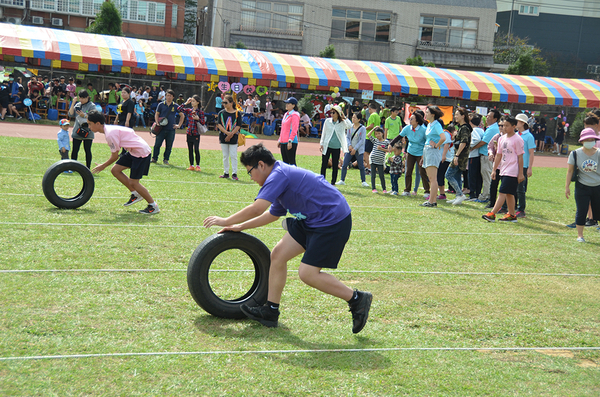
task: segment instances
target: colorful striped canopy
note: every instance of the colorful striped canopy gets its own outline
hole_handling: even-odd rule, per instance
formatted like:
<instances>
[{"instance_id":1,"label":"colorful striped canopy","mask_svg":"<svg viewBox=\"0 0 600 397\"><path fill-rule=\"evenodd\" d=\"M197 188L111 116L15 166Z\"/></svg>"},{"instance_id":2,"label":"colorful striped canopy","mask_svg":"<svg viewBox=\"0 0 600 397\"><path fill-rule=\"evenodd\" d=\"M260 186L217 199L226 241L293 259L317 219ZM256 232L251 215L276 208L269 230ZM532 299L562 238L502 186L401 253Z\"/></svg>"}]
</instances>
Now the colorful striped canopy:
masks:
<instances>
[{"instance_id":1,"label":"colorful striped canopy","mask_svg":"<svg viewBox=\"0 0 600 397\"><path fill-rule=\"evenodd\" d=\"M0 24L0 59L24 62L28 59L37 59L41 65L84 71L102 71L154 75L166 75L170 78L198 81L215 81L239 78L245 84L284 87L295 83L300 88L311 90L328 90L338 86L341 90L368 90L387 95L400 94L455 98L484 101L558 105L576 107L600 107L600 83L593 80L521 76L410 66L380 62L345 60L281 54L261 51L220 48L101 35L20 25Z\"/></svg>"}]
</instances>

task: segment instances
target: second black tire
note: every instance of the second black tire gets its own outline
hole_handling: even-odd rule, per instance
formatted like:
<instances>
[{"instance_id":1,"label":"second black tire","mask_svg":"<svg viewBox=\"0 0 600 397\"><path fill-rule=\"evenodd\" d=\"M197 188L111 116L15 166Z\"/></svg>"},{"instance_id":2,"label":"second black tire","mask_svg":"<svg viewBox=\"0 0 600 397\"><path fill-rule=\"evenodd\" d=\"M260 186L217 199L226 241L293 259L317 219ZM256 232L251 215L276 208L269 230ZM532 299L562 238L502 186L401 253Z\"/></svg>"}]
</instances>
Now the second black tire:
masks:
<instances>
[{"instance_id":1,"label":"second black tire","mask_svg":"<svg viewBox=\"0 0 600 397\"><path fill-rule=\"evenodd\" d=\"M270 251L262 241L255 237L245 233L225 232L212 235L207 238L197 247L189 261L187 273L188 287L192 296L199 306L212 315L223 318L234 319L247 318L241 311L240 306L244 304L255 306L264 304L267 300L268 288L268 281L270 262ZM252 285L249 290L240 297L230 300L224 300L217 296L211 288L209 280L210 267L217 256L230 249L237 249L247 253L254 265L255 275Z\"/></svg>"},{"instance_id":2,"label":"second black tire","mask_svg":"<svg viewBox=\"0 0 600 397\"><path fill-rule=\"evenodd\" d=\"M92 173L85 165L73 160L62 160L55 163L48 168L43 177L42 184L43 191L45 196L49 202L59 208L66 209L74 209L79 207L88 202L92 195L95 187L95 181ZM66 171L70 171L81 176L83 184L80 192L74 196L69 198L60 197L55 190L55 182L58 176Z\"/></svg>"}]
</instances>

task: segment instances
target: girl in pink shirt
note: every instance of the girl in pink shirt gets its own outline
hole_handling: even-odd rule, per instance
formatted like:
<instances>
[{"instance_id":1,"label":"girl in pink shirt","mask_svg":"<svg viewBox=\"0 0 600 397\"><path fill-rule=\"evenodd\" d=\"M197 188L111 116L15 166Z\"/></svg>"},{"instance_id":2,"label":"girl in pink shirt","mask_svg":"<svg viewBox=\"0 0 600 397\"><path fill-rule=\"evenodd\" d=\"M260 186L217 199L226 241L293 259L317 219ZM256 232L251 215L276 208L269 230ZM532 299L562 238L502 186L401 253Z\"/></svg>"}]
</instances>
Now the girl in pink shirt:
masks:
<instances>
[{"instance_id":1,"label":"girl in pink shirt","mask_svg":"<svg viewBox=\"0 0 600 397\"><path fill-rule=\"evenodd\" d=\"M298 142L298 132L300 121L300 115L297 109L298 100L292 96L285 101L287 111L283 117L278 145L280 148L283 162L292 165L296 165L296 159L295 159Z\"/></svg>"}]
</instances>

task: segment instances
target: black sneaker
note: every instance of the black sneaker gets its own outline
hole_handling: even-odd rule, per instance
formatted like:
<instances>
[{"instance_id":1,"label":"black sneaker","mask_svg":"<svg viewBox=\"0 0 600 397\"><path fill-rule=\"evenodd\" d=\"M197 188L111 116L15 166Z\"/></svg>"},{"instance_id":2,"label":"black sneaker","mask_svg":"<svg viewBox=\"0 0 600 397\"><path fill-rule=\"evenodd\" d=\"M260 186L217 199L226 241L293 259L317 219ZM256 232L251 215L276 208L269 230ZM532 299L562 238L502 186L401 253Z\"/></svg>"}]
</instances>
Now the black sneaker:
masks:
<instances>
[{"instance_id":1,"label":"black sneaker","mask_svg":"<svg viewBox=\"0 0 600 397\"><path fill-rule=\"evenodd\" d=\"M437 203L432 203L428 201L423 202L425 203L420 204L420 206L425 207L437 207Z\"/></svg>"},{"instance_id":2,"label":"black sneaker","mask_svg":"<svg viewBox=\"0 0 600 397\"><path fill-rule=\"evenodd\" d=\"M586 221L585 225L586 227L597 226L598 224L598 222L594 220L587 218L586 217Z\"/></svg>"},{"instance_id":3,"label":"black sneaker","mask_svg":"<svg viewBox=\"0 0 600 397\"><path fill-rule=\"evenodd\" d=\"M225 173L224 174L219 176L219 178L223 178L225 179L229 178L229 174Z\"/></svg>"},{"instance_id":4,"label":"black sneaker","mask_svg":"<svg viewBox=\"0 0 600 397\"><path fill-rule=\"evenodd\" d=\"M577 224L576 226L576 222L571 223L573 224L567 224L566 227L570 228L574 228L572 229L576 228Z\"/></svg>"},{"instance_id":5,"label":"black sneaker","mask_svg":"<svg viewBox=\"0 0 600 397\"><path fill-rule=\"evenodd\" d=\"M267 327L277 327L278 325L279 310L275 310L266 305L254 307L251 307L243 303L240 307L241 310L248 318L259 322L263 325Z\"/></svg>"},{"instance_id":6,"label":"black sneaker","mask_svg":"<svg viewBox=\"0 0 600 397\"><path fill-rule=\"evenodd\" d=\"M136 196L135 194L131 194L131 196L129 200L123 205L125 206L129 206L142 200L144 199L140 196Z\"/></svg>"},{"instance_id":7,"label":"black sneaker","mask_svg":"<svg viewBox=\"0 0 600 397\"><path fill-rule=\"evenodd\" d=\"M155 214L160 212L158 206L155 207L151 205L149 205L143 210L139 210L139 213L146 214Z\"/></svg>"},{"instance_id":8,"label":"black sneaker","mask_svg":"<svg viewBox=\"0 0 600 397\"><path fill-rule=\"evenodd\" d=\"M155 163L157 163L157 159L151 159L151 163L157 164Z\"/></svg>"},{"instance_id":9,"label":"black sneaker","mask_svg":"<svg viewBox=\"0 0 600 397\"><path fill-rule=\"evenodd\" d=\"M507 209L501 208L498 212L497 214L506 214L508 213Z\"/></svg>"},{"instance_id":10,"label":"black sneaker","mask_svg":"<svg viewBox=\"0 0 600 397\"><path fill-rule=\"evenodd\" d=\"M353 303L349 303L349 309L352 314L353 324L352 332L356 334L362 330L366 324L373 296L370 292L365 292L357 291L359 297L357 301Z\"/></svg>"}]
</instances>

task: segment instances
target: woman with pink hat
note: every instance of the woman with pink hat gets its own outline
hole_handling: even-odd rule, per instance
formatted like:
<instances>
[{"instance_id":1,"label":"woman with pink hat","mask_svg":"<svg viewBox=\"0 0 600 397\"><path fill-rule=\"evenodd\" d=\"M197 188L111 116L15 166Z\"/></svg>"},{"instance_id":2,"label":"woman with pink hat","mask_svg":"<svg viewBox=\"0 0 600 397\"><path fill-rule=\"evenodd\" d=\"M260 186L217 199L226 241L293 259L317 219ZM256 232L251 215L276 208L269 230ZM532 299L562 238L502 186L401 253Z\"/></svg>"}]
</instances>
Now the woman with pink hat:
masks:
<instances>
[{"instance_id":1,"label":"woman with pink hat","mask_svg":"<svg viewBox=\"0 0 600 397\"><path fill-rule=\"evenodd\" d=\"M594 220L600 220L600 170L597 165L600 163L600 150L595 147L596 143L600 138L592 128L586 128L581 131L579 140L584 146L570 153L568 161L568 169L566 179L565 193L567 200L570 195L570 184L576 171L575 197L576 205L576 227L578 235L577 242L585 242L583 235L589 206L591 207Z\"/></svg>"}]
</instances>

